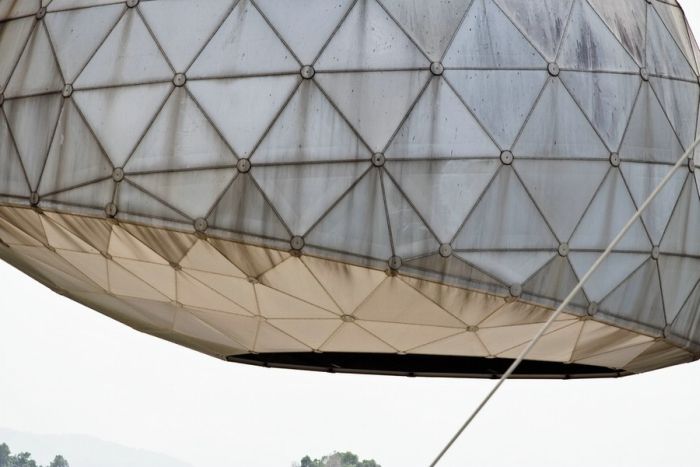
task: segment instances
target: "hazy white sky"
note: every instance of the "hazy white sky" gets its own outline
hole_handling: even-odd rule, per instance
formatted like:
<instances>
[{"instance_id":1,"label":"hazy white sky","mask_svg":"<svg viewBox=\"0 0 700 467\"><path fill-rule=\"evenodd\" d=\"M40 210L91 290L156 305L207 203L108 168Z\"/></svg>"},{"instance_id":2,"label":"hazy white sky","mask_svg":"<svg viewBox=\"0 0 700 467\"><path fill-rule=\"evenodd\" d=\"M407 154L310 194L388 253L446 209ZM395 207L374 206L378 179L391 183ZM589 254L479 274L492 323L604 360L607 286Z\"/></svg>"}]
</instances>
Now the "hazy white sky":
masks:
<instances>
[{"instance_id":1,"label":"hazy white sky","mask_svg":"<svg viewBox=\"0 0 700 467\"><path fill-rule=\"evenodd\" d=\"M488 381L398 378L323 374L258 368L226 363L134 331L49 291L0 261L0 427L32 432L89 434L109 441L170 454L197 467L287 467L307 453L318 456L336 450L353 450L363 457L374 458L385 467L426 466L493 383ZM697 429L700 418L700 362L620 380L523 382L509 382L447 456L441 466L621 466L698 466L700 455ZM695 0L681 1L695 30L700 32L700 3Z\"/></svg>"}]
</instances>

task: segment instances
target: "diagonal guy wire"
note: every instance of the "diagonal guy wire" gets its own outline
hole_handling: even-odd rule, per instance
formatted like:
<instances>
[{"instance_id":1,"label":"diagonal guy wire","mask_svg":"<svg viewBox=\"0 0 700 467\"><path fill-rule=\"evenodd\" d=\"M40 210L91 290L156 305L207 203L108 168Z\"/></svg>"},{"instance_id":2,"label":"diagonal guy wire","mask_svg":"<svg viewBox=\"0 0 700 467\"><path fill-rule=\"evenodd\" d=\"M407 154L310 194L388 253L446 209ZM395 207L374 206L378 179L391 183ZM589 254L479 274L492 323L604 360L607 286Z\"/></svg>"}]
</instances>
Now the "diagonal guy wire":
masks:
<instances>
[{"instance_id":1,"label":"diagonal guy wire","mask_svg":"<svg viewBox=\"0 0 700 467\"><path fill-rule=\"evenodd\" d=\"M601 255L551 316L507 370L496 384L471 414L430 465L430 467L435 467L455 442L481 411L505 382L513 373L540 339L582 288L587 281L604 261L632 226L640 217L685 161L689 160L691 154L700 143L700 135L675 164L669 172L625 225Z\"/></svg>"}]
</instances>

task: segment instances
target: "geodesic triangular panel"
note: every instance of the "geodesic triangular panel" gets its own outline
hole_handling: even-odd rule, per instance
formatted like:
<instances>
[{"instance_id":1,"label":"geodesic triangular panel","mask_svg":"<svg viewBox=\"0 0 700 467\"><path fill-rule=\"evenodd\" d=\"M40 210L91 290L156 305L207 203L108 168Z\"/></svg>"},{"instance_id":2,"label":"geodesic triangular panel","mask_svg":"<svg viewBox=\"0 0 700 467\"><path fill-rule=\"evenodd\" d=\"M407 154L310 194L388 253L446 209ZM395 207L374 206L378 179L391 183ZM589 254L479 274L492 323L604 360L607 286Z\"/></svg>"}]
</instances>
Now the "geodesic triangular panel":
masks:
<instances>
[{"instance_id":1,"label":"geodesic triangular panel","mask_svg":"<svg viewBox=\"0 0 700 467\"><path fill-rule=\"evenodd\" d=\"M541 70L449 70L445 72L445 77L488 132L497 142L502 149L511 149L516 137L525 123L546 81L547 73Z\"/></svg>"},{"instance_id":2,"label":"geodesic triangular panel","mask_svg":"<svg viewBox=\"0 0 700 467\"><path fill-rule=\"evenodd\" d=\"M386 72L333 73L316 75L316 79L321 88L374 152L382 152L387 145L410 109L429 78L429 73L425 71L394 71Z\"/></svg>"},{"instance_id":3,"label":"geodesic triangular panel","mask_svg":"<svg viewBox=\"0 0 700 467\"><path fill-rule=\"evenodd\" d=\"M224 20L226 15L233 8L234 0L157 0L139 4L139 10L143 15L146 22L153 32L155 38L176 72L184 73Z\"/></svg>"},{"instance_id":4,"label":"geodesic triangular panel","mask_svg":"<svg viewBox=\"0 0 700 467\"><path fill-rule=\"evenodd\" d=\"M444 65L449 68L539 68L545 66L545 61L541 56L524 38L521 32L517 29L503 12L490 0L474 0L455 36L443 60Z\"/></svg>"},{"instance_id":5,"label":"geodesic triangular panel","mask_svg":"<svg viewBox=\"0 0 700 467\"><path fill-rule=\"evenodd\" d=\"M240 0L197 58L187 73L188 77L196 78L217 77L229 77L275 73L298 72L301 66L294 58L287 48L250 0ZM223 55L230 58L222 61Z\"/></svg>"},{"instance_id":6,"label":"geodesic triangular panel","mask_svg":"<svg viewBox=\"0 0 700 467\"><path fill-rule=\"evenodd\" d=\"M657 2L653 5L668 30L688 61L689 64L697 74L698 69L690 39L688 27L682 10L678 5L670 5L663 2Z\"/></svg>"},{"instance_id":7,"label":"geodesic triangular panel","mask_svg":"<svg viewBox=\"0 0 700 467\"><path fill-rule=\"evenodd\" d=\"M500 151L488 135L446 82L442 79L434 78L423 93L387 149L386 156L393 158L414 158L418 159L439 158L484 157L500 155Z\"/></svg>"},{"instance_id":8,"label":"geodesic triangular panel","mask_svg":"<svg viewBox=\"0 0 700 467\"><path fill-rule=\"evenodd\" d=\"M44 20L60 67L66 82L73 83L88 61L105 39L125 10L123 5L114 4L105 6L101 8L82 8L63 11L47 14ZM84 23L91 24L90 28L82 27Z\"/></svg>"},{"instance_id":9,"label":"geodesic triangular panel","mask_svg":"<svg viewBox=\"0 0 700 467\"><path fill-rule=\"evenodd\" d=\"M674 208L678 200L679 195L687 177L687 171L676 171L668 183L658 194L642 215L642 220L651 238L653 244L658 246L660 242ZM658 164L626 163L621 166L621 171L637 207L641 206L670 171L670 166Z\"/></svg>"},{"instance_id":10,"label":"geodesic triangular panel","mask_svg":"<svg viewBox=\"0 0 700 467\"><path fill-rule=\"evenodd\" d=\"M611 170L604 180L577 227L570 241L570 246L575 249L597 249L604 250L615 237L626 223L636 213L636 208L626 186L622 175L619 170ZM651 251L651 242L641 220L637 220L615 248L622 250L641 251Z\"/></svg>"},{"instance_id":11,"label":"geodesic triangular panel","mask_svg":"<svg viewBox=\"0 0 700 467\"><path fill-rule=\"evenodd\" d=\"M645 55L646 21L646 10L647 6L644 0L619 1L597 0L588 0L591 5L620 42L640 66L644 66L646 60Z\"/></svg>"},{"instance_id":12,"label":"geodesic triangular panel","mask_svg":"<svg viewBox=\"0 0 700 467\"><path fill-rule=\"evenodd\" d=\"M254 163L289 163L363 159L370 160L371 153L352 128L314 83L310 81L304 81L298 88L256 150L254 157Z\"/></svg>"},{"instance_id":13,"label":"geodesic triangular panel","mask_svg":"<svg viewBox=\"0 0 700 467\"><path fill-rule=\"evenodd\" d=\"M5 195L28 197L30 195L31 189L26 179L25 172L11 136L4 115L0 110L0 187L0 194Z\"/></svg>"},{"instance_id":14,"label":"geodesic triangular panel","mask_svg":"<svg viewBox=\"0 0 700 467\"><path fill-rule=\"evenodd\" d=\"M2 105L11 132L32 190L36 191L58 120L63 103L63 98L59 95L48 94L9 100Z\"/></svg>"},{"instance_id":15,"label":"geodesic triangular panel","mask_svg":"<svg viewBox=\"0 0 700 467\"><path fill-rule=\"evenodd\" d=\"M565 27L565 22L569 15L572 5L572 0L531 0L527 2L522 2L518 0L495 0L501 7L514 23L550 62L554 62Z\"/></svg>"},{"instance_id":16,"label":"geodesic triangular panel","mask_svg":"<svg viewBox=\"0 0 700 467\"><path fill-rule=\"evenodd\" d=\"M407 69L424 68L428 66L429 62L412 41L404 33L376 0L357 0L354 6L319 57L314 65L318 71L341 70ZM378 42L382 43L382 47L375 47Z\"/></svg>"},{"instance_id":17,"label":"geodesic triangular panel","mask_svg":"<svg viewBox=\"0 0 700 467\"><path fill-rule=\"evenodd\" d=\"M76 102L88 124L95 134L107 153L115 167L122 167L128 158L171 92L173 87L169 84L149 84L145 85L121 87L75 92L72 97Z\"/></svg>"},{"instance_id":18,"label":"geodesic triangular panel","mask_svg":"<svg viewBox=\"0 0 700 467\"><path fill-rule=\"evenodd\" d=\"M367 165L356 163L331 163L327 164L310 164L270 166L259 166L254 168L252 174L265 194L294 235L303 235L328 209L334 202L338 200L367 169Z\"/></svg>"},{"instance_id":19,"label":"geodesic triangular panel","mask_svg":"<svg viewBox=\"0 0 700 467\"><path fill-rule=\"evenodd\" d=\"M602 300L618 285L622 282L630 275L645 261L649 258L649 254L641 253L620 253L612 252L601 264L597 270L583 285L583 289L587 296L591 301L598 302ZM570 262L579 278L583 278L597 259L601 256L602 252L573 251L568 257Z\"/></svg>"},{"instance_id":20,"label":"geodesic triangular panel","mask_svg":"<svg viewBox=\"0 0 700 467\"><path fill-rule=\"evenodd\" d=\"M471 4L470 0L460 0L445 2L438 0L413 0L409 1L399 0L382 0L382 4L398 23L411 37L432 62L439 62L442 58L466 12Z\"/></svg>"},{"instance_id":21,"label":"geodesic triangular panel","mask_svg":"<svg viewBox=\"0 0 700 467\"><path fill-rule=\"evenodd\" d=\"M504 165L484 193L453 242L454 248L458 250L487 249L501 250L556 249L559 244L512 168Z\"/></svg>"},{"instance_id":22,"label":"geodesic triangular panel","mask_svg":"<svg viewBox=\"0 0 700 467\"><path fill-rule=\"evenodd\" d=\"M700 280L700 260L695 258L688 258L670 255L662 255L659 259L659 270L667 321L670 323L674 321L691 292Z\"/></svg>"},{"instance_id":23,"label":"geodesic triangular panel","mask_svg":"<svg viewBox=\"0 0 700 467\"><path fill-rule=\"evenodd\" d=\"M349 8L356 3L351 0L342 0L331 2L324 0L298 0L294 2L279 2L275 0L256 0L256 4L292 50L304 65L312 65L318 55L332 37L339 24L348 12Z\"/></svg>"},{"instance_id":24,"label":"geodesic triangular panel","mask_svg":"<svg viewBox=\"0 0 700 467\"><path fill-rule=\"evenodd\" d=\"M0 23L0 47L3 51L3 59L0 63L0 90L4 90L28 40L29 36L32 32L36 23L34 19L30 17L19 20Z\"/></svg>"},{"instance_id":25,"label":"geodesic triangular panel","mask_svg":"<svg viewBox=\"0 0 700 467\"><path fill-rule=\"evenodd\" d=\"M609 163L601 162L550 160L516 160L514 166L526 189L561 242L568 242L573 232L609 169Z\"/></svg>"},{"instance_id":26,"label":"geodesic triangular panel","mask_svg":"<svg viewBox=\"0 0 700 467\"><path fill-rule=\"evenodd\" d=\"M696 75L687 58L673 39L667 28L657 13L655 8L649 7L647 10L647 37L646 56L647 66L650 72L672 77L692 80L696 79Z\"/></svg>"},{"instance_id":27,"label":"geodesic triangular panel","mask_svg":"<svg viewBox=\"0 0 700 467\"><path fill-rule=\"evenodd\" d=\"M237 160L228 147L195 102L184 88L176 88L170 95L168 99L124 167L127 172L169 171L235 165Z\"/></svg>"},{"instance_id":28,"label":"geodesic triangular panel","mask_svg":"<svg viewBox=\"0 0 700 467\"><path fill-rule=\"evenodd\" d=\"M481 270L507 284L521 284L526 281L555 255L555 251L475 251L473 252L466 251L454 253L468 263L477 267Z\"/></svg>"},{"instance_id":29,"label":"geodesic triangular panel","mask_svg":"<svg viewBox=\"0 0 700 467\"><path fill-rule=\"evenodd\" d=\"M609 152L585 116L562 83L555 79L550 79L539 98L514 146L514 153L519 157L558 158L609 158Z\"/></svg>"},{"instance_id":30,"label":"geodesic triangular panel","mask_svg":"<svg viewBox=\"0 0 700 467\"><path fill-rule=\"evenodd\" d=\"M557 62L563 69L619 72L636 72L640 69L631 56L587 2L583 1L576 1L573 7L570 20L557 57Z\"/></svg>"},{"instance_id":31,"label":"geodesic triangular panel","mask_svg":"<svg viewBox=\"0 0 700 467\"><path fill-rule=\"evenodd\" d=\"M438 161L392 162L387 168L390 175L442 243L449 243L456 234L498 168L499 164L498 160L454 160L452 161Z\"/></svg>"},{"instance_id":32,"label":"geodesic triangular panel","mask_svg":"<svg viewBox=\"0 0 700 467\"><path fill-rule=\"evenodd\" d=\"M662 79L654 77L649 79L654 92L677 134L684 148L689 147L695 139L697 123L697 104L699 93L698 87L693 83L677 80Z\"/></svg>"},{"instance_id":33,"label":"geodesic triangular panel","mask_svg":"<svg viewBox=\"0 0 700 467\"><path fill-rule=\"evenodd\" d=\"M190 81L186 86L207 115L239 157L250 157L256 145L278 116L281 110L298 84L298 78L291 76L276 76L278 77L205 80Z\"/></svg>"},{"instance_id":34,"label":"geodesic triangular panel","mask_svg":"<svg viewBox=\"0 0 700 467\"><path fill-rule=\"evenodd\" d=\"M136 9L128 9L93 56L75 81L75 88L87 88L105 86L114 86L159 81L168 81L173 78L174 72L168 64Z\"/></svg>"},{"instance_id":35,"label":"geodesic triangular panel","mask_svg":"<svg viewBox=\"0 0 700 467\"><path fill-rule=\"evenodd\" d=\"M700 201L698 188L695 177L689 175L682 190L677 203L674 209L660 245L661 251L671 253L696 256L700 255L700 237L696 233L700 227Z\"/></svg>"},{"instance_id":36,"label":"geodesic triangular panel","mask_svg":"<svg viewBox=\"0 0 700 467\"><path fill-rule=\"evenodd\" d=\"M612 73L598 73L591 75L579 72L561 72L561 79L577 103L583 110L588 118L611 152L618 152L623 135L627 127L634 104L638 94L641 81L640 77L635 75Z\"/></svg>"},{"instance_id":37,"label":"geodesic triangular panel","mask_svg":"<svg viewBox=\"0 0 700 467\"><path fill-rule=\"evenodd\" d=\"M312 227L306 238L307 243L315 246L337 250L342 250L361 256L386 260L392 256L392 247L379 170L373 168L349 190L330 210L319 222ZM363 218L365 223L347 222L354 218Z\"/></svg>"},{"instance_id":38,"label":"geodesic triangular panel","mask_svg":"<svg viewBox=\"0 0 700 467\"><path fill-rule=\"evenodd\" d=\"M638 161L675 163L684 152L679 139L662 108L655 94L650 86L644 82L641 89L620 149L620 156L626 159Z\"/></svg>"},{"instance_id":39,"label":"geodesic triangular panel","mask_svg":"<svg viewBox=\"0 0 700 467\"><path fill-rule=\"evenodd\" d=\"M56 61L52 47L44 24L39 23L30 37L22 55L14 70L4 93L6 97L11 97L35 95L60 91L63 87L63 77Z\"/></svg>"},{"instance_id":40,"label":"geodesic triangular panel","mask_svg":"<svg viewBox=\"0 0 700 467\"><path fill-rule=\"evenodd\" d=\"M274 238L287 239L291 236L277 214L265 198L253 179L249 174L238 174L229 187L221 197L207 219L210 228L220 229L237 233L245 233Z\"/></svg>"},{"instance_id":41,"label":"geodesic triangular panel","mask_svg":"<svg viewBox=\"0 0 700 467\"><path fill-rule=\"evenodd\" d=\"M101 179L111 177L113 168L110 161L89 129L72 101L68 100L63 105L56 132L60 137L53 139L37 191L42 194L63 190Z\"/></svg>"}]
</instances>

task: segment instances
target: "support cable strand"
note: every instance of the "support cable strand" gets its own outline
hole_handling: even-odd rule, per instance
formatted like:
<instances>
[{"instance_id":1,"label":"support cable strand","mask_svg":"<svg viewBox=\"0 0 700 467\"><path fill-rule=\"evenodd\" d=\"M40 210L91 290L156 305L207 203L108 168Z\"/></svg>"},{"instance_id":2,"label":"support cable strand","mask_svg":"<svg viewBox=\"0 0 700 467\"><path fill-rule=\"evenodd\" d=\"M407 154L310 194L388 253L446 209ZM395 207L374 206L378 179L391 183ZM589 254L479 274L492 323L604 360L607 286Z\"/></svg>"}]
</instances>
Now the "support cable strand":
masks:
<instances>
[{"instance_id":1,"label":"support cable strand","mask_svg":"<svg viewBox=\"0 0 700 467\"><path fill-rule=\"evenodd\" d=\"M570 303L586 282L604 261L632 226L640 217L685 161L690 161L691 154L700 143L700 136L694 142L675 164L669 172L626 224L565 299L558 307L542 327L481 402L429 466L435 467L464 431L473 421L504 383L514 372L553 323Z\"/></svg>"}]
</instances>

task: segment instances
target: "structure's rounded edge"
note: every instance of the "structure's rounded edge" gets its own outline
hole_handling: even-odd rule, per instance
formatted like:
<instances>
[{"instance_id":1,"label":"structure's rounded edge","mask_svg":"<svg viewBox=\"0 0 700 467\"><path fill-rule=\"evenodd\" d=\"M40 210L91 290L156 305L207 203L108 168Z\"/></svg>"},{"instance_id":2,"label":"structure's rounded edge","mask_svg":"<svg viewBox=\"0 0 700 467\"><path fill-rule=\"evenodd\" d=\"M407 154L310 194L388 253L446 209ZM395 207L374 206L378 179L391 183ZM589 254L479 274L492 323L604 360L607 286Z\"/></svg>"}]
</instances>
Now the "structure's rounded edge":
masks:
<instances>
[{"instance_id":1,"label":"structure's rounded edge","mask_svg":"<svg viewBox=\"0 0 700 467\"><path fill-rule=\"evenodd\" d=\"M289 353L255 353L227 356L226 361L275 368L340 373L417 377L438 377L491 379L500 378L512 363L513 359L438 355L328 352L293 352ZM530 379L614 378L631 375L628 371L611 369L597 366L533 360L524 360L515 372L513 378Z\"/></svg>"}]
</instances>

